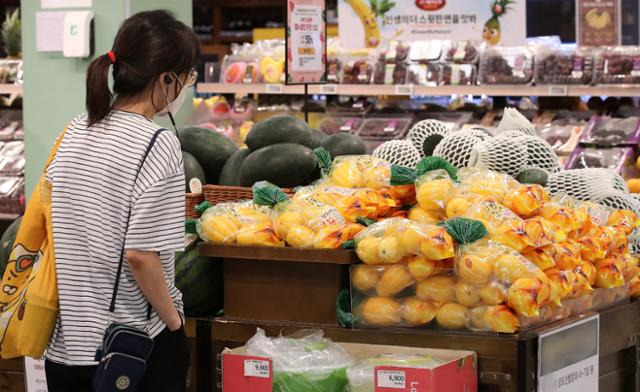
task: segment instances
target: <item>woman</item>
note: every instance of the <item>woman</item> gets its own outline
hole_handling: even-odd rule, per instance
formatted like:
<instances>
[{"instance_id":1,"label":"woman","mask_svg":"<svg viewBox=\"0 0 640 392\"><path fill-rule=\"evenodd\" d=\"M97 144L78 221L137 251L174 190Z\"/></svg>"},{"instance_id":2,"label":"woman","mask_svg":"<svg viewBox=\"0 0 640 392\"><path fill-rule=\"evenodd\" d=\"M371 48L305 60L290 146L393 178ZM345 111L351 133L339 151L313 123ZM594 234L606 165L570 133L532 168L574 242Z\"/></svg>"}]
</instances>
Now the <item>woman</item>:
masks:
<instances>
[{"instance_id":1,"label":"woman","mask_svg":"<svg viewBox=\"0 0 640 392\"><path fill-rule=\"evenodd\" d=\"M194 32L166 11L151 11L137 14L124 21L117 34L111 51L95 59L88 68L86 99L87 113L79 115L69 123L56 156L45 173L52 185L52 220L60 312L46 355L46 371L49 392L90 391L96 363L94 356L109 323L116 322L147 331L154 340L154 349L147 363L140 391L184 391L189 363L189 354L183 327L183 306L180 293L174 285L174 252L184 247L184 178L180 145L174 133L166 130L160 133L143 163L143 158L153 136L160 127L153 122L154 115L175 113L183 102L186 90L194 84L197 75L193 69L199 58L199 42ZM123 241L126 252L114 315L108 313ZM113 95L108 87L110 69L113 80ZM129 210L132 215L126 230Z\"/></svg>"}]
</instances>

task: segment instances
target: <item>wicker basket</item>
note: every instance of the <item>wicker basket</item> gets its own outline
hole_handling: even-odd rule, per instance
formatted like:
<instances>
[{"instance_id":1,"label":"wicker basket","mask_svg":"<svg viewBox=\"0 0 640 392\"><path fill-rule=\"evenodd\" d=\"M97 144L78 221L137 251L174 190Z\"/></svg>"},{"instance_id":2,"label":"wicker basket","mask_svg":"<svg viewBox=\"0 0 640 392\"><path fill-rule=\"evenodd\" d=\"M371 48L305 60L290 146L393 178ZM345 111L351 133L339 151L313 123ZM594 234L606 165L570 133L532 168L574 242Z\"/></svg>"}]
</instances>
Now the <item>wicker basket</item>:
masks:
<instances>
[{"instance_id":1,"label":"wicker basket","mask_svg":"<svg viewBox=\"0 0 640 392\"><path fill-rule=\"evenodd\" d=\"M253 197L252 187L239 187L215 185L203 185L204 200L208 201L213 205L229 202L235 202L243 200L251 200ZM283 190L287 195L292 196L294 192L290 189L285 188Z\"/></svg>"},{"instance_id":2,"label":"wicker basket","mask_svg":"<svg viewBox=\"0 0 640 392\"><path fill-rule=\"evenodd\" d=\"M185 215L187 219L195 219L199 218L199 214L195 208L205 199L202 193L185 193Z\"/></svg>"}]
</instances>

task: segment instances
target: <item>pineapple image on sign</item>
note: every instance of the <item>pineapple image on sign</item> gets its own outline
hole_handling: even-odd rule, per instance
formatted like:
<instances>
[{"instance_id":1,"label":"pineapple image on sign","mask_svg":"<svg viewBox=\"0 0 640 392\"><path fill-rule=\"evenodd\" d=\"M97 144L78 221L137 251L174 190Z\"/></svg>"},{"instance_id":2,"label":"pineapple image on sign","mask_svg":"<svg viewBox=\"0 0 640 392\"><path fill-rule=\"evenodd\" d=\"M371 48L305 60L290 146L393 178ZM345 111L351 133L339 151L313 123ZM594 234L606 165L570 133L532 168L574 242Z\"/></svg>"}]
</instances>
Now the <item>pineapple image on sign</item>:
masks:
<instances>
[{"instance_id":1,"label":"pineapple image on sign","mask_svg":"<svg viewBox=\"0 0 640 392\"><path fill-rule=\"evenodd\" d=\"M491 10L492 16L484 25L482 36L484 41L492 45L497 45L501 39L501 26L499 18L506 14L511 9L510 5L517 2L514 0L496 0L492 2Z\"/></svg>"}]
</instances>

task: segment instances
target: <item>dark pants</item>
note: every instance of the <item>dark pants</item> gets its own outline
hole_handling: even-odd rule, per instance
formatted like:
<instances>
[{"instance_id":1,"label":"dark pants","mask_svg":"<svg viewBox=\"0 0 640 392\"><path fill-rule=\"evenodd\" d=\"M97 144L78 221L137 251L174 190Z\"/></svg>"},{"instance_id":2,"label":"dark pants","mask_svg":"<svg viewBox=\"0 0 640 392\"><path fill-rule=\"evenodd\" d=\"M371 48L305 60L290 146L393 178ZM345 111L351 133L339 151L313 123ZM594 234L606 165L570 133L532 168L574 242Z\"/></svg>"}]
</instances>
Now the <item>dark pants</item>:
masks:
<instances>
[{"instance_id":1,"label":"dark pants","mask_svg":"<svg viewBox=\"0 0 640 392\"><path fill-rule=\"evenodd\" d=\"M171 332L166 328L154 339L155 345L152 353L146 364L146 371L138 392L184 392L186 388L186 383L189 364L189 350L183 327L179 331ZM96 367L90 366L67 366L55 363L47 360L45 365L48 389L49 392L91 392L93 377Z\"/></svg>"}]
</instances>

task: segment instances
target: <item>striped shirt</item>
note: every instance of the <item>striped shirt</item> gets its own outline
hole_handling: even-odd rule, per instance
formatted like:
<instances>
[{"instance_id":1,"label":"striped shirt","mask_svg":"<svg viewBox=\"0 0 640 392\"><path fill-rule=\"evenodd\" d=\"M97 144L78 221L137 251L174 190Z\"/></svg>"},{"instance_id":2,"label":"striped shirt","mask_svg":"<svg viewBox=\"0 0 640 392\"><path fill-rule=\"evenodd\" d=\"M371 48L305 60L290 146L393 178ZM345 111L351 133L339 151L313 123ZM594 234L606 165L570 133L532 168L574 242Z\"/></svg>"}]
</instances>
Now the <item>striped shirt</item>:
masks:
<instances>
[{"instance_id":1,"label":"striped shirt","mask_svg":"<svg viewBox=\"0 0 640 392\"><path fill-rule=\"evenodd\" d=\"M184 248L184 177L180 145L173 132L165 131L161 133L142 167L137 182L135 177L144 154L154 133L159 129L158 125L140 115L121 111L113 111L103 120L89 127L86 114L78 116L69 124L56 156L45 173L52 186L52 223L60 312L46 355L48 360L67 365L95 365L94 356L109 322L108 312L122 245L126 238L126 249L159 252L170 296L181 313L183 307L181 294L174 284L174 252ZM148 330L153 338L166 327L155 312L151 312L151 320L147 320L147 300L141 292L125 259L113 321ZM125 234L127 215L131 207L131 217L128 230Z\"/></svg>"}]
</instances>

